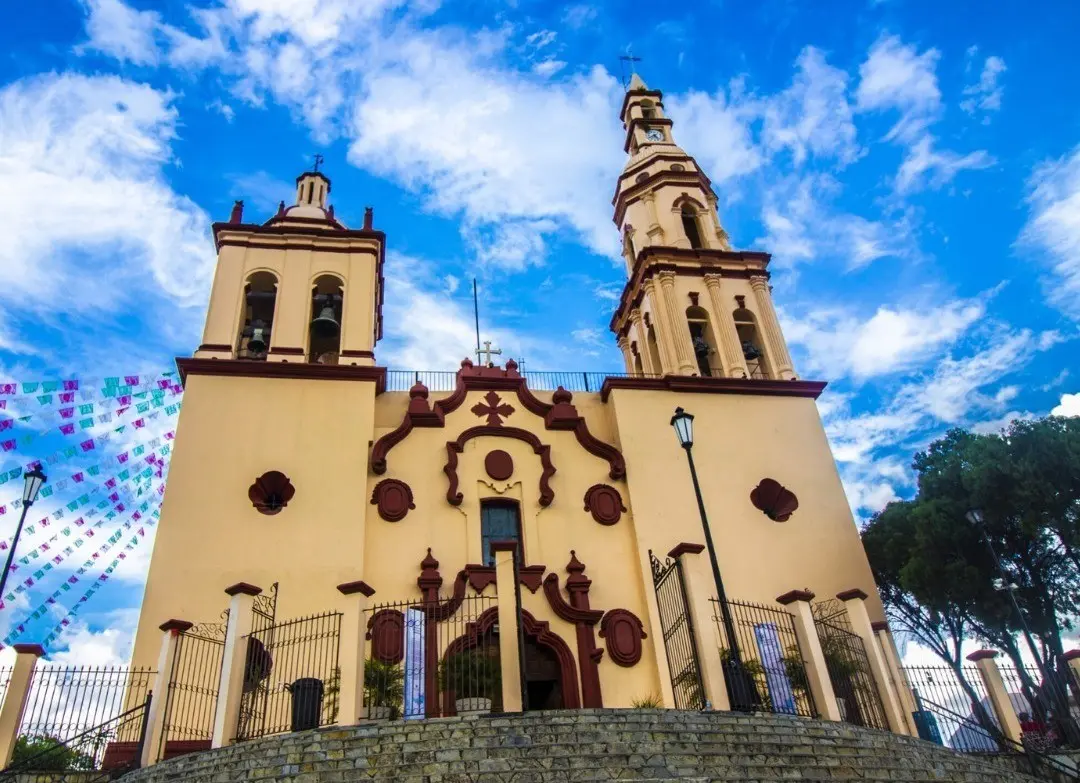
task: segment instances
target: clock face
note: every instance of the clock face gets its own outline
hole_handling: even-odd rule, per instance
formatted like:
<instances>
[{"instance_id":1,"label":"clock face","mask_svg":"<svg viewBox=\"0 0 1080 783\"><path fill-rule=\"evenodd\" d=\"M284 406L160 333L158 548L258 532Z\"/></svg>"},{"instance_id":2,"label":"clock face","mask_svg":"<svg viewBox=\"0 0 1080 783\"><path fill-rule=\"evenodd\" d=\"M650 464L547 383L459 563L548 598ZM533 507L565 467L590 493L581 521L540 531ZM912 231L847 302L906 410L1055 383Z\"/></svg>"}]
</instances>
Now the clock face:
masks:
<instances>
[{"instance_id":1,"label":"clock face","mask_svg":"<svg viewBox=\"0 0 1080 783\"><path fill-rule=\"evenodd\" d=\"M656 142L658 141L662 141L664 137L662 130L654 128L648 130L645 135L648 140Z\"/></svg>"}]
</instances>

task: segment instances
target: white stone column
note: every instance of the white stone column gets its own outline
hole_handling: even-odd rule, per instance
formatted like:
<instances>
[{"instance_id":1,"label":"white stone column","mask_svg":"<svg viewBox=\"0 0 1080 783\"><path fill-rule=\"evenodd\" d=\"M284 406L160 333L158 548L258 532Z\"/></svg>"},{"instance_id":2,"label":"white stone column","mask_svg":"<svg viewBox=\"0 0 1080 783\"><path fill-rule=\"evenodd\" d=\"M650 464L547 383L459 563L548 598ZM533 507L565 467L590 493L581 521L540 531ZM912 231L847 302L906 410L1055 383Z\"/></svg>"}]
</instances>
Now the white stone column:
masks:
<instances>
[{"instance_id":1,"label":"white stone column","mask_svg":"<svg viewBox=\"0 0 1080 783\"><path fill-rule=\"evenodd\" d=\"M630 319L636 335L639 354L641 358L643 370L647 375L662 375L662 368L654 367L652 358L648 343L647 333L645 328L640 310L636 308L630 311Z\"/></svg>"},{"instance_id":2,"label":"white stone column","mask_svg":"<svg viewBox=\"0 0 1080 783\"><path fill-rule=\"evenodd\" d=\"M140 760L142 768L159 762L164 757L165 747L166 704L173 671L182 633L192 627L194 623L173 619L161 624L160 629L163 633L157 664L157 670L154 679L153 692L146 724L146 732Z\"/></svg>"},{"instance_id":3,"label":"white stone column","mask_svg":"<svg viewBox=\"0 0 1080 783\"><path fill-rule=\"evenodd\" d=\"M624 336L619 336L617 339L617 344L623 356L627 373L634 373L635 369L634 366L633 355L630 349L629 340Z\"/></svg>"},{"instance_id":4,"label":"white stone column","mask_svg":"<svg viewBox=\"0 0 1080 783\"><path fill-rule=\"evenodd\" d=\"M14 750L33 678L34 671L39 660L45 653L44 648L36 644L14 644L13 648L17 654L0 713L0 769L6 768L10 764Z\"/></svg>"},{"instance_id":5,"label":"white stone column","mask_svg":"<svg viewBox=\"0 0 1080 783\"><path fill-rule=\"evenodd\" d=\"M720 341L721 357L726 377L746 378L749 374L733 318L733 308L725 305L722 278L720 274L706 274L703 278L707 288L712 311L710 314Z\"/></svg>"},{"instance_id":6,"label":"white stone column","mask_svg":"<svg viewBox=\"0 0 1080 783\"><path fill-rule=\"evenodd\" d=\"M367 717L363 701L364 695L366 615L370 598L376 592L362 580L336 586L337 590L348 599L341 621L340 642L340 686L338 720L339 725L353 725Z\"/></svg>"},{"instance_id":7,"label":"white stone column","mask_svg":"<svg viewBox=\"0 0 1080 783\"><path fill-rule=\"evenodd\" d=\"M815 596L812 592L801 590L793 590L778 597L777 602L787 607L795 619L795 629L800 651L802 655L808 682L814 703L821 718L840 722L842 718L813 616L811 602Z\"/></svg>"},{"instance_id":8,"label":"white stone column","mask_svg":"<svg viewBox=\"0 0 1080 783\"><path fill-rule=\"evenodd\" d=\"M261 588L245 583L238 583L226 589L226 594L230 596L229 613L214 724L212 747L217 748L233 744L237 732L245 675L248 637L253 630L253 612L254 598L262 592Z\"/></svg>"},{"instance_id":9,"label":"white stone column","mask_svg":"<svg viewBox=\"0 0 1080 783\"><path fill-rule=\"evenodd\" d=\"M661 288L667 327L670 331L670 337L675 349L675 357L679 373L686 375L697 373L697 367L694 359L693 348L686 319L684 310L679 307L675 294L675 272L666 271L656 274Z\"/></svg>"},{"instance_id":10,"label":"white stone column","mask_svg":"<svg viewBox=\"0 0 1080 783\"><path fill-rule=\"evenodd\" d=\"M881 699L890 730L898 734L909 734L897 696L891 687L887 666L880 648L876 640L865 604L867 594L858 588L839 593L836 597L844 603L853 632L862 638L871 673Z\"/></svg>"},{"instance_id":11,"label":"white stone column","mask_svg":"<svg viewBox=\"0 0 1080 783\"><path fill-rule=\"evenodd\" d=\"M643 286L647 300L650 305L652 320L652 327L661 363L658 374L678 374L678 366L668 328L662 292L657 280L653 278L649 278L644 282Z\"/></svg>"},{"instance_id":12,"label":"white stone column","mask_svg":"<svg viewBox=\"0 0 1080 783\"><path fill-rule=\"evenodd\" d=\"M884 622L874 622L872 625L889 669L891 681L899 699L910 736L918 736L918 727L915 722L914 714L918 709L908 680L903 670L888 624Z\"/></svg>"},{"instance_id":13,"label":"white stone column","mask_svg":"<svg viewBox=\"0 0 1080 783\"><path fill-rule=\"evenodd\" d=\"M499 642L503 711L509 713L520 713L523 709L523 700L521 688L521 667L519 644L518 615L516 609L516 586L514 562L517 549L517 541L497 541L490 544L495 557L497 604L499 628Z\"/></svg>"},{"instance_id":14,"label":"white stone column","mask_svg":"<svg viewBox=\"0 0 1080 783\"><path fill-rule=\"evenodd\" d=\"M681 543L669 552L668 556L678 561L686 597L686 608L691 625L699 671L707 702L713 711L730 711L730 704L717 639L716 623L713 614L711 599L716 597L716 589L707 556L702 556L705 546L700 544Z\"/></svg>"},{"instance_id":15,"label":"white stone column","mask_svg":"<svg viewBox=\"0 0 1080 783\"><path fill-rule=\"evenodd\" d=\"M755 276L749 280L754 293L759 317L769 355L777 377L782 380L792 380L795 376L791 358L784 339L772 301L767 278L763 276Z\"/></svg>"},{"instance_id":16,"label":"white stone column","mask_svg":"<svg viewBox=\"0 0 1080 783\"><path fill-rule=\"evenodd\" d=\"M1006 737L1016 743L1021 743L1022 731L1016 711L1011 701L996 661L997 651L984 649L972 653L966 658L976 664L986 692L999 725Z\"/></svg>"}]
</instances>

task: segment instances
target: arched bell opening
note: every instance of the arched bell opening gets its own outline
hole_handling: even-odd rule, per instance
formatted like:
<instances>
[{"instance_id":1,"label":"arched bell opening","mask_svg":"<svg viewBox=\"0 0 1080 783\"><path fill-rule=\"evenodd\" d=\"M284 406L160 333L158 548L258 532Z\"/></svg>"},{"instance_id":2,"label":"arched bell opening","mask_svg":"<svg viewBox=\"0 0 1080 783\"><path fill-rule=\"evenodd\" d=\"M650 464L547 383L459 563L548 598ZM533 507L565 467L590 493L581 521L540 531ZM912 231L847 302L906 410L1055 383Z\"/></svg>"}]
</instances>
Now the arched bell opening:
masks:
<instances>
[{"instance_id":1,"label":"arched bell opening","mask_svg":"<svg viewBox=\"0 0 1080 783\"><path fill-rule=\"evenodd\" d=\"M692 306L686 309L686 316L695 358L699 372L702 377L722 376L723 372L718 347L709 319L707 311L699 306Z\"/></svg>"},{"instance_id":2,"label":"arched bell opening","mask_svg":"<svg viewBox=\"0 0 1080 783\"><path fill-rule=\"evenodd\" d=\"M640 354L638 346L636 342L631 342L631 353L633 362L632 371L635 375L641 376L644 375L644 371L642 358Z\"/></svg>"},{"instance_id":3,"label":"arched bell opening","mask_svg":"<svg viewBox=\"0 0 1080 783\"><path fill-rule=\"evenodd\" d=\"M647 342L647 347L654 372L658 375L663 375L664 371L661 361L654 327L649 325L646 332Z\"/></svg>"},{"instance_id":4,"label":"arched bell opening","mask_svg":"<svg viewBox=\"0 0 1080 783\"><path fill-rule=\"evenodd\" d=\"M643 119L654 119L657 115L655 106L650 100L645 100L640 103L642 116Z\"/></svg>"},{"instance_id":5,"label":"arched bell opening","mask_svg":"<svg viewBox=\"0 0 1080 783\"><path fill-rule=\"evenodd\" d=\"M683 229L690 246L693 249L701 249L703 245L697 210L690 203L684 203L681 208L680 212Z\"/></svg>"},{"instance_id":6,"label":"arched bell opening","mask_svg":"<svg viewBox=\"0 0 1080 783\"><path fill-rule=\"evenodd\" d=\"M754 314L743 306L734 311L733 316L739 341L747 367L749 378L766 379L770 377L765 357L765 352Z\"/></svg>"},{"instance_id":7,"label":"arched bell opening","mask_svg":"<svg viewBox=\"0 0 1080 783\"><path fill-rule=\"evenodd\" d=\"M266 360L269 349L275 311L278 280L274 274L264 271L254 273L248 277L244 290L244 302L240 327L236 347L237 358L247 360Z\"/></svg>"},{"instance_id":8,"label":"arched bell opening","mask_svg":"<svg viewBox=\"0 0 1080 783\"><path fill-rule=\"evenodd\" d=\"M308 363L338 364L341 341L343 302L343 285L340 279L331 275L325 275L316 279L312 292L311 308L312 318L309 329Z\"/></svg>"}]
</instances>

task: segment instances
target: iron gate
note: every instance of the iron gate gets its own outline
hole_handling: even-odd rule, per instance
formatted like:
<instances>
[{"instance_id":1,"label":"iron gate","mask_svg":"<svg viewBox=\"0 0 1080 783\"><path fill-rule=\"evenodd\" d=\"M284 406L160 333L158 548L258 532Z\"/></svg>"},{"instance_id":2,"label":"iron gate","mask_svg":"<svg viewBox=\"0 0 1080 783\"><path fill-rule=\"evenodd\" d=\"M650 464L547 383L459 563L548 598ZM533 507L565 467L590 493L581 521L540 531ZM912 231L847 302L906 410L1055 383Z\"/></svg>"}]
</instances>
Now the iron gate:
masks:
<instances>
[{"instance_id":1,"label":"iron gate","mask_svg":"<svg viewBox=\"0 0 1080 783\"><path fill-rule=\"evenodd\" d=\"M693 621L688 610L685 583L679 560L670 558L662 563L650 549L649 556L660 619L676 708L699 710L705 708L705 697L697 654Z\"/></svg>"},{"instance_id":2,"label":"iron gate","mask_svg":"<svg viewBox=\"0 0 1080 783\"><path fill-rule=\"evenodd\" d=\"M210 749L212 739L224 652L228 613L227 609L222 622L195 625L179 634L163 712L160 757L168 758L186 753Z\"/></svg>"},{"instance_id":3,"label":"iron gate","mask_svg":"<svg viewBox=\"0 0 1080 783\"><path fill-rule=\"evenodd\" d=\"M841 715L844 721L864 727L885 730L889 729L883 703L871 670L863 639L852 631L845 608L839 601L831 600L814 605L815 625Z\"/></svg>"}]
</instances>

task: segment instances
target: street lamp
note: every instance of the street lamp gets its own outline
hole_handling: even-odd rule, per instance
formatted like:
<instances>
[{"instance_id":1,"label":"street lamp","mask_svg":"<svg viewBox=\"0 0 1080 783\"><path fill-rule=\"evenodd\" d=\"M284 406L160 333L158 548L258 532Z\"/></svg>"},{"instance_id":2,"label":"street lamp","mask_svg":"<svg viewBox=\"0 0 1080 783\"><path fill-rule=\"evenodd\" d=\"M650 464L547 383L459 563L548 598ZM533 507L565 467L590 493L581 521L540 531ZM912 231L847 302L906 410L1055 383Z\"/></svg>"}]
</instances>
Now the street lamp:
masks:
<instances>
[{"instance_id":1,"label":"street lamp","mask_svg":"<svg viewBox=\"0 0 1080 783\"><path fill-rule=\"evenodd\" d=\"M731 704L734 709L750 709L758 703L756 688L752 680L743 667L734 622L729 608L694 462L692 456L694 415L687 413L682 407L677 407L670 423L674 428L679 444L686 452L707 548L709 554L724 630L728 640L730 655L728 661L722 661Z\"/></svg>"},{"instance_id":2,"label":"street lamp","mask_svg":"<svg viewBox=\"0 0 1080 783\"><path fill-rule=\"evenodd\" d=\"M24 489L22 501L23 507L15 535L9 550L3 573L0 577L0 596L4 595L7 580L28 509L36 501L39 492L47 477L42 471L40 465L36 465L32 470L24 473Z\"/></svg>"}]
</instances>

